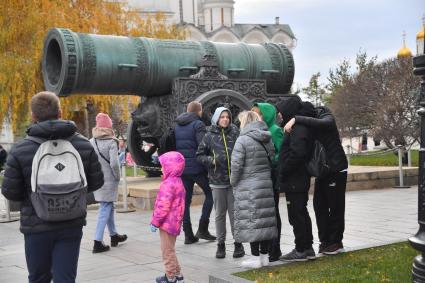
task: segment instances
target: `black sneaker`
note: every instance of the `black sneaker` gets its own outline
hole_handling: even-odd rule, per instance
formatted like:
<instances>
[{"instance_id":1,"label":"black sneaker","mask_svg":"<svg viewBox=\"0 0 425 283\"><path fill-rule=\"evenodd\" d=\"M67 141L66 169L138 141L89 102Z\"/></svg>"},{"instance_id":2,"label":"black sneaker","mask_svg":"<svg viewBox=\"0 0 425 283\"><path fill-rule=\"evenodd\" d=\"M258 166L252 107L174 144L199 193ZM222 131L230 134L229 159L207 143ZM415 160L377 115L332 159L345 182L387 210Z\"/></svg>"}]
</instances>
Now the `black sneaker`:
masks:
<instances>
[{"instance_id":1,"label":"black sneaker","mask_svg":"<svg viewBox=\"0 0 425 283\"><path fill-rule=\"evenodd\" d=\"M316 259L316 255L314 250L311 246L310 248L304 251L306 253L307 257L308 260L312 260Z\"/></svg>"},{"instance_id":2,"label":"black sneaker","mask_svg":"<svg viewBox=\"0 0 425 283\"><path fill-rule=\"evenodd\" d=\"M156 278L156 283L176 283L177 281L176 277L175 276L174 280L170 279L165 275L161 276L160 276Z\"/></svg>"},{"instance_id":3,"label":"black sneaker","mask_svg":"<svg viewBox=\"0 0 425 283\"><path fill-rule=\"evenodd\" d=\"M183 275L179 276L176 275L176 283L184 283L184 279Z\"/></svg>"},{"instance_id":4,"label":"black sneaker","mask_svg":"<svg viewBox=\"0 0 425 283\"><path fill-rule=\"evenodd\" d=\"M326 243L320 243L319 247L318 254L323 254L324 249L329 245Z\"/></svg>"},{"instance_id":5,"label":"black sneaker","mask_svg":"<svg viewBox=\"0 0 425 283\"><path fill-rule=\"evenodd\" d=\"M294 248L291 252L280 257L281 260L289 262L298 261L307 261L308 259L306 251L300 252L299 252L295 249Z\"/></svg>"},{"instance_id":6,"label":"black sneaker","mask_svg":"<svg viewBox=\"0 0 425 283\"><path fill-rule=\"evenodd\" d=\"M343 246L342 242L338 243L331 244L324 249L323 252L324 254L329 255L335 255L339 253L341 253L345 251Z\"/></svg>"}]
</instances>

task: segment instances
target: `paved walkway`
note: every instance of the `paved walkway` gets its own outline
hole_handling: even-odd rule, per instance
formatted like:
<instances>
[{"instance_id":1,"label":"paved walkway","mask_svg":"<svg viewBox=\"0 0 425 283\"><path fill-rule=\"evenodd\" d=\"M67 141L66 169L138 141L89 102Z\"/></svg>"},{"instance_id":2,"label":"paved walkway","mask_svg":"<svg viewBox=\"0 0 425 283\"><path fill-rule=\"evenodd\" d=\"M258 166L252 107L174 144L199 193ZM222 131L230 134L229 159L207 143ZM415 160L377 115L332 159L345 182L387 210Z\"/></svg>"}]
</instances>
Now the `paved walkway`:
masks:
<instances>
[{"instance_id":1,"label":"paved walkway","mask_svg":"<svg viewBox=\"0 0 425 283\"><path fill-rule=\"evenodd\" d=\"M136 212L124 214L117 214L116 221L120 233L126 233L129 237L128 241L106 253L92 255L91 250L96 218L96 211L91 210L88 214L88 224L85 228L80 255L77 282L154 282L154 278L164 272L161 260L158 233L150 233L149 226L151 212ZM416 232L418 228L417 219L417 186L409 189L390 189L348 192L346 199L346 230L344 244L347 249L358 249L365 246L376 245L405 240ZM237 268L240 261L232 259L233 245L231 239L227 243L228 256L221 260L215 259L216 242L202 242L192 245L183 245L184 236L179 236L176 247L186 282L208 282L208 274L220 273ZM27 277L22 235L18 230L19 222L0 224L0 282L25 282ZM281 202L281 213L283 221L282 252L289 252L293 246L293 239L292 230L288 223L284 197ZM192 211L192 219L199 219L200 207L194 207ZM314 224L315 220L311 200L308 207ZM317 230L313 225L313 229L316 241ZM249 247L246 243L245 248L249 253ZM211 227L214 233L214 222ZM315 247L317 252L317 241Z\"/></svg>"}]
</instances>

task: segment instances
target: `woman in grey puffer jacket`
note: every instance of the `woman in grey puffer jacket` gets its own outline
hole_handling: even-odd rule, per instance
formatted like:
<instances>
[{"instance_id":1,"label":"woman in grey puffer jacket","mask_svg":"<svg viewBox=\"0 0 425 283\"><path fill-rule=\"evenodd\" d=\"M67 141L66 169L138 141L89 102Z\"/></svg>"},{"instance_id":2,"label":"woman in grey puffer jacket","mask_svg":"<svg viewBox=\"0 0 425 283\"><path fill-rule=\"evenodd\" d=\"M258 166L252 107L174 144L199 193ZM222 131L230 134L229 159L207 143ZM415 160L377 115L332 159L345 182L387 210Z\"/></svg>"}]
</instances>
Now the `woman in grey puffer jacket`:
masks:
<instances>
[{"instance_id":1,"label":"woman in grey puffer jacket","mask_svg":"<svg viewBox=\"0 0 425 283\"><path fill-rule=\"evenodd\" d=\"M233 188L235 201L234 228L234 236L236 241L241 242L250 242L252 258L242 262L242 267L257 268L268 265L268 255L270 240L277 236L275 209L274 201L273 186L271 176L271 162L270 158L274 156L274 147L271 140L271 135L266 124L262 121L260 116L256 113L252 111L243 111L238 117L241 123L241 130L240 135L235 144L232 155L231 174L230 182Z\"/></svg>"},{"instance_id":2,"label":"woman in grey puffer jacket","mask_svg":"<svg viewBox=\"0 0 425 283\"><path fill-rule=\"evenodd\" d=\"M100 202L99 210L94 242L93 253L106 252L111 248L103 243L103 236L105 227L107 224L111 240L111 246L116 247L118 243L126 240L128 236L119 234L116 230L114 218L114 202L118 200L118 186L120 179L120 165L118 157L118 141L115 137L112 127L112 121L108 115L100 112L96 117L96 127L92 129L93 138L89 140L98 156L98 159L101 165L104 176L104 185L98 190L93 193L96 201Z\"/></svg>"}]
</instances>

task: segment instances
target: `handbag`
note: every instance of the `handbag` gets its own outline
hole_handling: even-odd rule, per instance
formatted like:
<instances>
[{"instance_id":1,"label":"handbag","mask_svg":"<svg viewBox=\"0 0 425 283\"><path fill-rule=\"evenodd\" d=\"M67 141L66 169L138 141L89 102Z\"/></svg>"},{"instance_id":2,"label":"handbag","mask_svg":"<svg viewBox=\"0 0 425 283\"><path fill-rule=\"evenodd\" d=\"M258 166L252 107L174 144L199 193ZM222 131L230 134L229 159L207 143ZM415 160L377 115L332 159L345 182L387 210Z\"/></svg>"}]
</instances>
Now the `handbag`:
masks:
<instances>
[{"instance_id":1,"label":"handbag","mask_svg":"<svg viewBox=\"0 0 425 283\"><path fill-rule=\"evenodd\" d=\"M261 145L264 149L267 155L268 160L270 167L271 173L271 177L273 185L273 188L274 190L277 189L277 185L276 187L277 181L277 175L276 168L273 166L269 152L265 146L261 141L260 143Z\"/></svg>"}]
</instances>

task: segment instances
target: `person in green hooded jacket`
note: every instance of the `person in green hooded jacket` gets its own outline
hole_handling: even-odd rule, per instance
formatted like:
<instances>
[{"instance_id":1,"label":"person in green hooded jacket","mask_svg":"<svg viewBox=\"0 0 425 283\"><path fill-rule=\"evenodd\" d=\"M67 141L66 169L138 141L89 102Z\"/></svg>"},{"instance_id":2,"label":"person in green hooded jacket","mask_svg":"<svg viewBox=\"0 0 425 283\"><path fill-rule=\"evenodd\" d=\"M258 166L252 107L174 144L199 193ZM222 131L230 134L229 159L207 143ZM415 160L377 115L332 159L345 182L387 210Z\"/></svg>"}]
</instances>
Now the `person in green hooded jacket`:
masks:
<instances>
[{"instance_id":1,"label":"person in green hooded jacket","mask_svg":"<svg viewBox=\"0 0 425 283\"><path fill-rule=\"evenodd\" d=\"M275 153L272 159L273 170L277 169L280 151L283 140L284 134L282 128L277 125L276 122L277 112L275 106L269 103L256 103L251 110L259 114L267 125L272 137L272 141L275 149ZM281 220L279 212L279 189L277 185L277 181L274 177L273 180L274 194L277 224L278 232L278 237L272 240L271 243L269 253L269 260L270 262L279 260L279 257L282 255L280 247L281 225ZM272 175L276 176L276 173L272 174Z\"/></svg>"}]
</instances>

